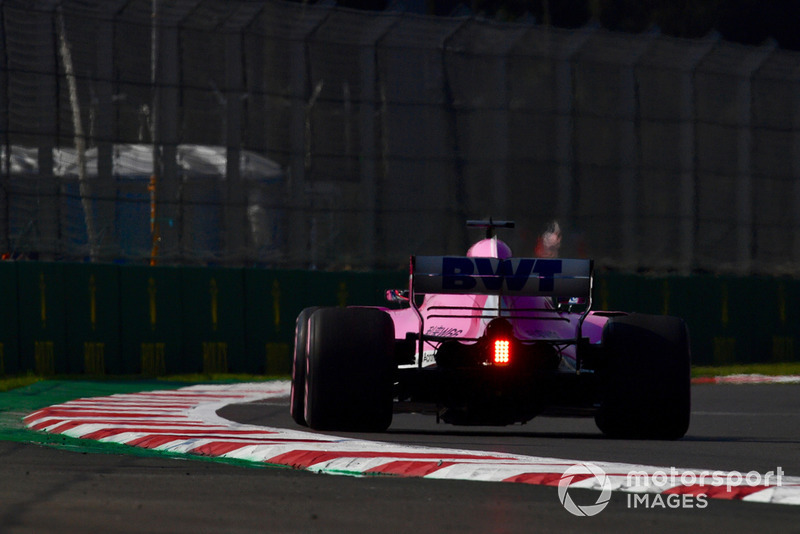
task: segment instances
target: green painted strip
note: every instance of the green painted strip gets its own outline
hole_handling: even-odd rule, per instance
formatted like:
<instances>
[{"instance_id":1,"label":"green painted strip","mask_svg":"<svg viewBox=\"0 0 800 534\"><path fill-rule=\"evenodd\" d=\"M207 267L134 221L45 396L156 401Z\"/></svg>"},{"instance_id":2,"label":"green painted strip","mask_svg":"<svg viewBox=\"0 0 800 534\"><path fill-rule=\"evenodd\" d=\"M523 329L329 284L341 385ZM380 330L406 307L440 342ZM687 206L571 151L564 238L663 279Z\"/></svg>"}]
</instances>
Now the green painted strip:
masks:
<instances>
[{"instance_id":1,"label":"green painted strip","mask_svg":"<svg viewBox=\"0 0 800 534\"><path fill-rule=\"evenodd\" d=\"M22 418L42 408L80 398L108 396L113 394L174 389L191 385L184 382L154 381L43 381L9 391L0 393L0 440L44 445L77 452L129 455L143 457L153 457L191 459L217 462L246 467L268 467L267 465L244 460L183 454L161 451L115 443L109 443L29 430L24 426Z\"/></svg>"}]
</instances>

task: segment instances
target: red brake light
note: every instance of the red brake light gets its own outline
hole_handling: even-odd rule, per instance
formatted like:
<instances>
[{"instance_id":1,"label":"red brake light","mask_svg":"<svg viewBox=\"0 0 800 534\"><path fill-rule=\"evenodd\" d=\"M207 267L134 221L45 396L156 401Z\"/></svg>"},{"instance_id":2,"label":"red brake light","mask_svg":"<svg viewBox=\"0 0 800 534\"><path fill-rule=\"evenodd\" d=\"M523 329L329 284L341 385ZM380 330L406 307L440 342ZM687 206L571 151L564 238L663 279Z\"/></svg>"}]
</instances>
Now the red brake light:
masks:
<instances>
[{"instance_id":1,"label":"red brake light","mask_svg":"<svg viewBox=\"0 0 800 534\"><path fill-rule=\"evenodd\" d=\"M510 363L510 341L503 339L498 339L494 341L494 350L493 361L495 365L506 365Z\"/></svg>"}]
</instances>

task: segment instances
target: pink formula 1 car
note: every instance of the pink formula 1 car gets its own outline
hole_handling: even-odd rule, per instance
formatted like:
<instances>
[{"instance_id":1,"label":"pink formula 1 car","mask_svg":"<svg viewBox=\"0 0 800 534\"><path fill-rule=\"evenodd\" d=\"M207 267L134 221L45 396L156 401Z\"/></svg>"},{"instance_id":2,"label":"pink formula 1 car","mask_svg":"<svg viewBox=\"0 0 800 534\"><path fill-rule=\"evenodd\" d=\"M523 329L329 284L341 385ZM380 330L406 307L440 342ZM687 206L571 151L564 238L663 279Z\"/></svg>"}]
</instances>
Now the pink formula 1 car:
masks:
<instances>
[{"instance_id":1,"label":"pink formula 1 car","mask_svg":"<svg viewBox=\"0 0 800 534\"><path fill-rule=\"evenodd\" d=\"M297 318L290 414L297 423L319 430L384 431L390 426L394 412L434 413L439 421L459 425L506 425L526 422L540 414L593 416L599 429L609 436L630 438L679 439L687 432L690 416L690 353L687 326L680 318L592 310L592 261L583 259L513 258L509 247L494 235L496 227L514 227L510 221L468 221L469 226L487 228L487 237L471 247L466 256L421 256L411 257L409 290L388 290L387 299L406 303L402 310L377 307L307 308Z\"/></svg>"}]
</instances>

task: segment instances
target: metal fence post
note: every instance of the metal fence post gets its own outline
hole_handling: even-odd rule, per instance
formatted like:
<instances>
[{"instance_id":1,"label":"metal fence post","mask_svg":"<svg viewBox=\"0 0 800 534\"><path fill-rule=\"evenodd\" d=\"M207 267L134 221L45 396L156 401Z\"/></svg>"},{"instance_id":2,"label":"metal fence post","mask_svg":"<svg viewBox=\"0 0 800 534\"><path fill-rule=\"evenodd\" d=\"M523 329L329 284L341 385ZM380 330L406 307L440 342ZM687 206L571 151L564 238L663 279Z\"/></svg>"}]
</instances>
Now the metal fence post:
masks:
<instances>
[{"instance_id":1,"label":"metal fence post","mask_svg":"<svg viewBox=\"0 0 800 534\"><path fill-rule=\"evenodd\" d=\"M106 9L99 17L96 38L96 79L94 83L95 100L92 104L95 108L94 142L97 148L97 172L96 179L102 198L113 199L116 190L113 174L113 160L115 109L114 66L115 57L114 34L118 5L108 6L104 4ZM99 200L97 204L97 218L98 244L103 259L112 259L118 255L116 219L117 205L113 200Z\"/></svg>"},{"instance_id":2,"label":"metal fence post","mask_svg":"<svg viewBox=\"0 0 800 534\"><path fill-rule=\"evenodd\" d=\"M680 226L677 265L684 274L689 274L694 266L695 258L695 236L697 213L696 182L695 162L696 156L696 126L695 71L702 60L715 46L718 38L709 41L707 45L683 56L684 63L680 73L680 92L678 96L681 110L678 159L680 168L679 187L679 208Z\"/></svg>"},{"instance_id":3,"label":"metal fence post","mask_svg":"<svg viewBox=\"0 0 800 534\"><path fill-rule=\"evenodd\" d=\"M754 201L752 151L753 153L753 130L752 89L753 79L757 71L774 51L776 47L775 43L770 43L749 53L736 71L739 78L736 96L738 100L735 104L739 122L737 130L737 174L735 179L736 189L736 233L737 237L736 270L744 274L749 273L753 264L755 242L754 237Z\"/></svg>"},{"instance_id":4,"label":"metal fence post","mask_svg":"<svg viewBox=\"0 0 800 534\"><path fill-rule=\"evenodd\" d=\"M290 72L291 116L289 130L291 152L289 173L287 183L287 192L289 213L286 230L287 242L287 263L294 266L315 267L309 251L309 242L313 233L313 215L307 212L308 202L306 188L307 153L307 130L310 107L316 98L317 91L313 88L309 88L308 39L325 20L329 13L328 9L312 9L304 8L297 17L299 22L292 30L286 53L291 57Z\"/></svg>"},{"instance_id":5,"label":"metal fence post","mask_svg":"<svg viewBox=\"0 0 800 534\"><path fill-rule=\"evenodd\" d=\"M155 143L160 152L160 173L156 187L156 198L158 209L158 221L159 257L172 262L181 255L181 241L182 205L180 195L181 188L177 155L179 121L178 116L179 111L180 35L178 24L176 20L162 20L158 30L158 78L154 89L159 95L156 119L158 127Z\"/></svg>"},{"instance_id":6,"label":"metal fence post","mask_svg":"<svg viewBox=\"0 0 800 534\"><path fill-rule=\"evenodd\" d=\"M226 144L226 190L225 223L225 254L227 262L239 264L246 259L245 248L247 228L244 212L246 194L240 170L243 103L242 54L242 37L239 28L229 30L225 37L225 69L226 87L225 98L226 130L225 134Z\"/></svg>"},{"instance_id":7,"label":"metal fence post","mask_svg":"<svg viewBox=\"0 0 800 534\"><path fill-rule=\"evenodd\" d=\"M11 141L9 131L10 123L9 72L8 49L6 41L8 36L5 30L0 37L0 184L3 184L0 188L0 254L10 254L10 241L8 220L9 200L8 187L11 170ZM0 2L0 27L5 28L6 20L6 14L2 2Z\"/></svg>"},{"instance_id":8,"label":"metal fence post","mask_svg":"<svg viewBox=\"0 0 800 534\"><path fill-rule=\"evenodd\" d=\"M579 52L586 42L596 31L596 27L586 27L578 31L564 42L559 40L560 47L555 50L553 54L555 62L556 105L555 128L555 151L557 162L557 181L556 218L563 224L569 225L575 217L575 192L574 111L575 89L573 81L574 57Z\"/></svg>"},{"instance_id":9,"label":"metal fence post","mask_svg":"<svg viewBox=\"0 0 800 534\"><path fill-rule=\"evenodd\" d=\"M791 220L792 224L791 261L794 266L800 265L800 209L796 208L800 206L800 79L795 79L792 83L794 89L791 103L792 123L793 127L792 140L791 169L793 177L792 184L792 205L796 207L792 212L792 216Z\"/></svg>"},{"instance_id":10,"label":"metal fence post","mask_svg":"<svg viewBox=\"0 0 800 534\"><path fill-rule=\"evenodd\" d=\"M636 77L636 65L658 35L654 32L636 40L632 54L621 62L620 77L620 108L618 112L621 120L619 135L620 135L620 192L623 222L622 229L622 264L629 269L636 269L640 264L639 225L641 176L640 137L639 129L640 115L639 89Z\"/></svg>"},{"instance_id":11,"label":"metal fence post","mask_svg":"<svg viewBox=\"0 0 800 534\"><path fill-rule=\"evenodd\" d=\"M57 64L57 48L53 38L55 34L54 11L46 13L37 13L37 52L36 56L37 84L37 135L39 139L38 147L37 208L35 212L35 220L31 222L34 227L29 235L35 236L35 243L30 243L32 250L39 250L39 260L54 260L59 247L58 234L58 188L54 174L54 152L58 127L58 111L56 105L58 101L57 82L58 71Z\"/></svg>"},{"instance_id":12,"label":"metal fence post","mask_svg":"<svg viewBox=\"0 0 800 534\"><path fill-rule=\"evenodd\" d=\"M362 203L364 211L361 236L363 256L361 260L366 268L374 268L378 259L378 226L381 219L378 215L379 203L379 182L377 165L378 157L377 133L379 132L378 96L377 47L379 42L397 22L397 16L378 16L374 21L374 27L363 36L360 44L359 65L360 81L359 122L360 172Z\"/></svg>"}]
</instances>

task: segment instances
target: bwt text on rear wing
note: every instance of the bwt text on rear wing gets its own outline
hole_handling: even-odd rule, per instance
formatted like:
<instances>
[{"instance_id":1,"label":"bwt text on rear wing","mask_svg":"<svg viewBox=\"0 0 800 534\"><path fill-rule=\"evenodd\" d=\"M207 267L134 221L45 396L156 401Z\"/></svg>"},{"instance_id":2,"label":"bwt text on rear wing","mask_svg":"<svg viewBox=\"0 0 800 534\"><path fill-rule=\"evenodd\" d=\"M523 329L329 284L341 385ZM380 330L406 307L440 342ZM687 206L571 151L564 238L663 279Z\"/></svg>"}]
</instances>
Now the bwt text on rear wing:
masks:
<instances>
[{"instance_id":1,"label":"bwt text on rear wing","mask_svg":"<svg viewBox=\"0 0 800 534\"><path fill-rule=\"evenodd\" d=\"M488 294L514 296L538 296L562 298L577 297L591 299L593 272L593 260L575 259L513 258L507 259L449 256L411 256L410 294Z\"/></svg>"}]
</instances>

